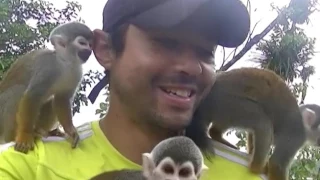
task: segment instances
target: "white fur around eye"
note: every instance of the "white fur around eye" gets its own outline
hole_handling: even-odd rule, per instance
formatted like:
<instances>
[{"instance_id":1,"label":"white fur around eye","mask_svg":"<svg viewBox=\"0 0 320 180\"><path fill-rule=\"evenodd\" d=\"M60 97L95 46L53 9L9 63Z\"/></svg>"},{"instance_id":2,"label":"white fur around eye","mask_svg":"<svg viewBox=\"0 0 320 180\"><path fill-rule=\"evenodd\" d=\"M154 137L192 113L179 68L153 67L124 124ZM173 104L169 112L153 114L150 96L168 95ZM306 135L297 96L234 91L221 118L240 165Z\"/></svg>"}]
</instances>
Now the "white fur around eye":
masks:
<instances>
[{"instance_id":1,"label":"white fur around eye","mask_svg":"<svg viewBox=\"0 0 320 180\"><path fill-rule=\"evenodd\" d=\"M188 174L188 176L184 177L179 177L182 178L190 178L195 177L194 169L194 165L191 163L193 162L187 161L186 162L182 164L179 168L179 174L181 170L186 169L189 171Z\"/></svg>"},{"instance_id":2,"label":"white fur around eye","mask_svg":"<svg viewBox=\"0 0 320 180\"><path fill-rule=\"evenodd\" d=\"M73 44L79 48L80 49L88 48L89 46L89 44L88 39L87 41L84 37L80 36L77 36L79 37L76 37L73 43Z\"/></svg>"},{"instance_id":3,"label":"white fur around eye","mask_svg":"<svg viewBox=\"0 0 320 180\"><path fill-rule=\"evenodd\" d=\"M171 166L173 170L175 171L176 165L174 161L171 159L173 158L167 157L162 160L160 162L158 166L162 169L160 170L165 170L163 169L167 166ZM174 173L176 172L172 172Z\"/></svg>"},{"instance_id":4,"label":"white fur around eye","mask_svg":"<svg viewBox=\"0 0 320 180\"><path fill-rule=\"evenodd\" d=\"M176 179L180 176L178 176L179 171L178 171L179 169L177 165L170 157L167 157L160 161L160 162L156 168L156 174L158 174L157 177L161 176L160 180L161 179L170 180ZM172 172L169 172L169 173L165 171L166 166L172 168Z\"/></svg>"}]
</instances>

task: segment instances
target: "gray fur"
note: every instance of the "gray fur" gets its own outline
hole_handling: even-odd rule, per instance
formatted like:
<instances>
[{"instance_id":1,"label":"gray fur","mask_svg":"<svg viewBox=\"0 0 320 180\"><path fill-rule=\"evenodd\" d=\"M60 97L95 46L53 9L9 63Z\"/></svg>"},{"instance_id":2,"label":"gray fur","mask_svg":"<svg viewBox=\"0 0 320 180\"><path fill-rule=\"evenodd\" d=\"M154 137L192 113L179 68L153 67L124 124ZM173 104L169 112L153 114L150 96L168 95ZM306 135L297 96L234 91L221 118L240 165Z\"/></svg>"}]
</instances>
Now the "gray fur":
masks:
<instances>
[{"instance_id":1,"label":"gray fur","mask_svg":"<svg viewBox=\"0 0 320 180\"><path fill-rule=\"evenodd\" d=\"M307 110L307 109L312 111L314 113L315 117L305 117L304 121L306 128L306 132L307 140L306 144L313 146L320 147L320 110L320 106L315 104L303 104L305 105L300 105L300 108L299 106L301 113L302 113ZM309 119L310 118L312 119Z\"/></svg>"},{"instance_id":2,"label":"gray fur","mask_svg":"<svg viewBox=\"0 0 320 180\"><path fill-rule=\"evenodd\" d=\"M140 170L133 170L123 169L125 170L121 170L106 172L95 176L90 180L146 180L146 179L142 174Z\"/></svg>"},{"instance_id":3,"label":"gray fur","mask_svg":"<svg viewBox=\"0 0 320 180\"><path fill-rule=\"evenodd\" d=\"M294 156L304 144L306 140L306 131L303 123L301 114L296 99L284 81L277 74L270 70L254 68L239 68L218 74L212 89L207 97L201 102L194 115L194 118L186 131L186 135L194 140L204 153L211 154L209 141L206 134L208 125L212 122L214 126L222 132L230 128L237 128L246 130L254 135L253 142L254 146L252 160L250 166L252 172L257 173L261 173L266 164L272 143L275 147L268 164L275 167L268 172L280 176L285 180L288 176L287 170Z\"/></svg>"},{"instance_id":4,"label":"gray fur","mask_svg":"<svg viewBox=\"0 0 320 180\"><path fill-rule=\"evenodd\" d=\"M18 103L24 93L27 93L34 100L36 109L38 109L50 98L54 95L59 94L68 95L70 98L70 104L73 99L73 97L82 79L82 64L85 62L79 58L73 43L76 37L81 36L89 39L87 40L93 39L93 33L86 25L75 22L70 22L57 27L50 33L50 38L54 35L61 35L67 39L69 43L67 43L66 49L52 50L44 49L32 51L20 57L13 63L0 84L0 133L1 139L5 139L6 143L14 140L14 129L16 126L15 118L17 110Z\"/></svg>"},{"instance_id":5,"label":"gray fur","mask_svg":"<svg viewBox=\"0 0 320 180\"><path fill-rule=\"evenodd\" d=\"M49 37L50 41L54 35L60 35L65 37L68 42L69 42L73 41L76 37L80 35L89 40L93 38L92 36L92 32L89 27L79 22L73 21L75 22L70 22L62 24L52 30Z\"/></svg>"},{"instance_id":6,"label":"gray fur","mask_svg":"<svg viewBox=\"0 0 320 180\"><path fill-rule=\"evenodd\" d=\"M176 164L182 164L187 161L191 161L194 167L196 172L198 172L202 166L203 158L203 157L200 150L196 145L190 138L183 136L177 136L179 137L174 137L166 139L157 144L152 151L152 155L154 159L156 167L165 157L171 157Z\"/></svg>"},{"instance_id":7,"label":"gray fur","mask_svg":"<svg viewBox=\"0 0 320 180\"><path fill-rule=\"evenodd\" d=\"M314 129L318 128L320 124L320 106L316 104L302 104L304 105L300 105L300 109L301 111L307 108L310 109L315 112L316 116L316 120L314 124L313 124L311 128Z\"/></svg>"}]
</instances>

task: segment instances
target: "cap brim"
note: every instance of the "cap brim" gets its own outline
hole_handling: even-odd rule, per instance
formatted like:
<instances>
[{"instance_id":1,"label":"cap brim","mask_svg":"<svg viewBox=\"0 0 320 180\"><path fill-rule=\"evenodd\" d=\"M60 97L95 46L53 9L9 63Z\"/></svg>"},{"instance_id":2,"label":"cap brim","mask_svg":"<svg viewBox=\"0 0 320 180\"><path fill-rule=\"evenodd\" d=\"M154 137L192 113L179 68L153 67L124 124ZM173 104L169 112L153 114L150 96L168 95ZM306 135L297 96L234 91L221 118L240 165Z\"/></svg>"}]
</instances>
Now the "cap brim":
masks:
<instances>
[{"instance_id":1,"label":"cap brim","mask_svg":"<svg viewBox=\"0 0 320 180\"><path fill-rule=\"evenodd\" d=\"M250 30L250 18L246 7L238 0L168 0L132 18L130 22L142 28L167 31L173 31L184 32L185 34L196 35L212 43L226 47L236 47L242 44L246 38Z\"/></svg>"}]
</instances>

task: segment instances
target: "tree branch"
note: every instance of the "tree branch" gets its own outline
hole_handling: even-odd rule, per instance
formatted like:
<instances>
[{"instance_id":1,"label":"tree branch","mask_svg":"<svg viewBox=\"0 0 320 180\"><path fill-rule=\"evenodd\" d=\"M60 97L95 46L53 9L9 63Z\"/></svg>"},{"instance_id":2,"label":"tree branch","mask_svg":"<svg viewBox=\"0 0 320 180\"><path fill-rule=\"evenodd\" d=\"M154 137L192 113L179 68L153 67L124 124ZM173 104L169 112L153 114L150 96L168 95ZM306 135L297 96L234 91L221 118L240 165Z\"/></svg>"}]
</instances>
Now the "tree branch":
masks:
<instances>
[{"instance_id":1,"label":"tree branch","mask_svg":"<svg viewBox=\"0 0 320 180\"><path fill-rule=\"evenodd\" d=\"M255 35L250 41L248 41L241 51L230 60L230 61L220 68L221 71L225 71L227 70L241 58L256 44L273 29L276 24L278 24L279 20L282 18L283 14L284 13L280 13L263 31L259 34Z\"/></svg>"},{"instance_id":2,"label":"tree branch","mask_svg":"<svg viewBox=\"0 0 320 180\"><path fill-rule=\"evenodd\" d=\"M274 28L277 23L278 25L279 20L283 18L284 12L282 12L259 34L255 35L251 40L246 43L244 47L238 54L234 56L234 58L230 60L230 61L220 68L221 71L225 71L227 70L241 58L256 44Z\"/></svg>"}]
</instances>

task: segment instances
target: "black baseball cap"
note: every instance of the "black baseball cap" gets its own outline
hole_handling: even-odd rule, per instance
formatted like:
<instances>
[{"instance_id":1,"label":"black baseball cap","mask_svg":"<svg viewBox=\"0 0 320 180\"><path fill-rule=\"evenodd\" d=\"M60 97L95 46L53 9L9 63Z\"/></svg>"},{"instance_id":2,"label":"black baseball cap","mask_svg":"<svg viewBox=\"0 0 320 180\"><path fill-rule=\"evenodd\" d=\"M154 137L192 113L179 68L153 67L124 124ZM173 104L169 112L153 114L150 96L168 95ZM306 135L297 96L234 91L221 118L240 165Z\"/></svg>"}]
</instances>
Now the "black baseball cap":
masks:
<instances>
[{"instance_id":1,"label":"black baseball cap","mask_svg":"<svg viewBox=\"0 0 320 180\"><path fill-rule=\"evenodd\" d=\"M205 39L219 45L226 47L236 47L243 43L249 33L250 27L250 20L248 12L243 3L239 0L108 0L103 11L103 30L106 32L110 32L123 23L129 23L141 28L160 31L183 31L187 33L199 35Z\"/></svg>"},{"instance_id":2,"label":"black baseball cap","mask_svg":"<svg viewBox=\"0 0 320 180\"><path fill-rule=\"evenodd\" d=\"M213 48L213 46L218 45L225 47L236 47L242 44L248 35L250 28L250 18L247 10L243 3L239 0L108 0L103 10L103 31L107 32L111 32L124 23L132 24L140 28L154 31L175 32L188 34L196 39L202 39ZM107 85L107 77L106 76L93 88L88 97L93 104L102 88Z\"/></svg>"}]
</instances>

